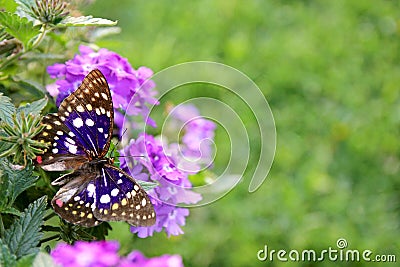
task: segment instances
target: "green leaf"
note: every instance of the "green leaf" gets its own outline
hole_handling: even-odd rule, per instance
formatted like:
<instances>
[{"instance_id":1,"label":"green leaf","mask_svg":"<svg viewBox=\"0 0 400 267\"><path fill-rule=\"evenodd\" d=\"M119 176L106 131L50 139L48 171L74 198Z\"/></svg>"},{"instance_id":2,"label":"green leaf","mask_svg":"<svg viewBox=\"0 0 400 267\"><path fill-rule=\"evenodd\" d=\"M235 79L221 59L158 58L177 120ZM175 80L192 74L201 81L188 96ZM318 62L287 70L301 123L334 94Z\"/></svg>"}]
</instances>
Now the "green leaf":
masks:
<instances>
[{"instance_id":1,"label":"green leaf","mask_svg":"<svg viewBox=\"0 0 400 267\"><path fill-rule=\"evenodd\" d=\"M77 17L67 16L66 18L62 20L59 24L55 25L58 27L64 27L71 26L69 27L76 26L115 26L117 23L117 21L112 21L107 19L99 18L94 18L91 16L83 16Z\"/></svg>"},{"instance_id":2,"label":"green leaf","mask_svg":"<svg viewBox=\"0 0 400 267\"><path fill-rule=\"evenodd\" d=\"M18 216L21 216L22 213L18 210L12 207L7 207L7 208L0 211L3 213L10 214Z\"/></svg>"},{"instance_id":3,"label":"green leaf","mask_svg":"<svg viewBox=\"0 0 400 267\"><path fill-rule=\"evenodd\" d=\"M42 89L40 89L39 85L37 85L32 82L24 81L25 80L22 80L18 81L14 81L17 86L18 86L19 90L23 90L24 91L24 95L28 95L27 99L31 96L35 98L43 98L45 95ZM27 94L25 94L25 92L29 93L29 95Z\"/></svg>"},{"instance_id":4,"label":"green leaf","mask_svg":"<svg viewBox=\"0 0 400 267\"><path fill-rule=\"evenodd\" d=\"M8 142L0 141L0 154L1 154L6 151L10 149L12 146L12 144ZM0 136L4 137L8 136L5 133L0 130Z\"/></svg>"},{"instance_id":5,"label":"green leaf","mask_svg":"<svg viewBox=\"0 0 400 267\"><path fill-rule=\"evenodd\" d=\"M150 182L148 182L140 180L136 180L138 184L140 184L143 188L146 191L150 190L158 186L158 183Z\"/></svg>"},{"instance_id":6,"label":"green leaf","mask_svg":"<svg viewBox=\"0 0 400 267\"><path fill-rule=\"evenodd\" d=\"M7 12L0 12L0 24L4 26L5 31L16 38L21 41L26 49L30 49L31 40L40 33L40 26L34 26L33 23L26 18L20 17L18 15Z\"/></svg>"},{"instance_id":7,"label":"green leaf","mask_svg":"<svg viewBox=\"0 0 400 267\"><path fill-rule=\"evenodd\" d=\"M16 110L9 97L5 96L1 93L0 94L0 120L4 121L12 125L12 114L15 113L15 109Z\"/></svg>"},{"instance_id":8,"label":"green leaf","mask_svg":"<svg viewBox=\"0 0 400 267\"><path fill-rule=\"evenodd\" d=\"M16 258L15 255L11 254L11 253L8 247L4 244L2 240L0 238L0 266L8 266L10 267L15 266L16 262Z\"/></svg>"},{"instance_id":9,"label":"green leaf","mask_svg":"<svg viewBox=\"0 0 400 267\"><path fill-rule=\"evenodd\" d=\"M31 103L26 104L26 105L21 107L21 106L17 108L17 114L21 114L22 111L26 115L30 114L35 115L39 115L40 113L47 104L48 99L47 98L40 99Z\"/></svg>"},{"instance_id":10,"label":"green leaf","mask_svg":"<svg viewBox=\"0 0 400 267\"><path fill-rule=\"evenodd\" d=\"M42 236L41 227L43 223L43 218L47 204L47 196L44 196L29 205L20 218L13 223L10 228L6 230L4 236L4 240L7 244L11 252L17 256L17 259L29 254L38 253L39 249L37 246L39 243Z\"/></svg>"},{"instance_id":11,"label":"green leaf","mask_svg":"<svg viewBox=\"0 0 400 267\"><path fill-rule=\"evenodd\" d=\"M34 185L38 178L38 176L33 176L33 167L29 165L26 169L18 170L13 169L11 164L5 159L0 159L0 169L4 171L0 175L0 209L5 211L12 206L16 198L25 190L30 187Z\"/></svg>"},{"instance_id":12,"label":"green leaf","mask_svg":"<svg viewBox=\"0 0 400 267\"><path fill-rule=\"evenodd\" d=\"M49 254L43 252L39 252L39 253L36 257L33 262L32 267L56 267L59 266L55 264L53 260Z\"/></svg>"},{"instance_id":13,"label":"green leaf","mask_svg":"<svg viewBox=\"0 0 400 267\"><path fill-rule=\"evenodd\" d=\"M35 1L33 0L15 0L15 1L18 5L17 10L17 14L21 16L22 17L27 17L29 20L34 21L35 14L33 13L32 8L32 7L36 7Z\"/></svg>"},{"instance_id":14,"label":"green leaf","mask_svg":"<svg viewBox=\"0 0 400 267\"><path fill-rule=\"evenodd\" d=\"M33 262L35 258L35 255L34 254L30 254L30 255L25 256L21 258L17 261L16 267L23 267L32 266Z\"/></svg>"}]
</instances>

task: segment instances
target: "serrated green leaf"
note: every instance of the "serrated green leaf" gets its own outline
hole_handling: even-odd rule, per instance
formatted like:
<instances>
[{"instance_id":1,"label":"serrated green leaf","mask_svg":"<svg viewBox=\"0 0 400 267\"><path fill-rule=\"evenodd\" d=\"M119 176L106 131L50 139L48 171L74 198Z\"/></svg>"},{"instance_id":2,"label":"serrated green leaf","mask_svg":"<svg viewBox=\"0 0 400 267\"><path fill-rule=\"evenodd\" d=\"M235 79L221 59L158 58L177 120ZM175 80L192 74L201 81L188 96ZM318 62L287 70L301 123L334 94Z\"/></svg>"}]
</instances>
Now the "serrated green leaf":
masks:
<instances>
[{"instance_id":1,"label":"serrated green leaf","mask_svg":"<svg viewBox=\"0 0 400 267\"><path fill-rule=\"evenodd\" d=\"M26 115L30 114L35 115L39 115L40 113L47 104L48 99L47 98L43 98L33 102L25 105L26 106L18 107L17 110L17 114L21 114L22 111Z\"/></svg>"},{"instance_id":2,"label":"serrated green leaf","mask_svg":"<svg viewBox=\"0 0 400 267\"><path fill-rule=\"evenodd\" d=\"M22 213L18 210L12 207L8 207L0 212L8 214L10 214L18 216L21 216Z\"/></svg>"},{"instance_id":3,"label":"serrated green leaf","mask_svg":"<svg viewBox=\"0 0 400 267\"><path fill-rule=\"evenodd\" d=\"M10 252L16 255L17 259L30 254L37 253L39 250L38 245L42 236L41 227L43 223L43 218L45 211L47 203L47 196L44 196L29 205L20 218L13 223L10 228L5 231L4 238L4 242L9 246Z\"/></svg>"},{"instance_id":4,"label":"serrated green leaf","mask_svg":"<svg viewBox=\"0 0 400 267\"><path fill-rule=\"evenodd\" d=\"M7 266L12 267L16 265L16 259L15 255L11 254L10 250L9 249L6 244L5 245L1 239L0 240L0 266Z\"/></svg>"},{"instance_id":5,"label":"serrated green leaf","mask_svg":"<svg viewBox=\"0 0 400 267\"><path fill-rule=\"evenodd\" d=\"M0 177L0 208L7 210L8 207L11 207L18 195L28 188L34 185L38 178L38 176L33 176L33 166L28 166L27 168L20 170L14 170L11 165L8 161L4 159L0 159L0 167L3 171Z\"/></svg>"},{"instance_id":6,"label":"serrated green leaf","mask_svg":"<svg viewBox=\"0 0 400 267\"><path fill-rule=\"evenodd\" d=\"M32 267L56 267L59 266L55 264L53 260L49 254L43 252L39 252L39 253L35 258L33 262Z\"/></svg>"},{"instance_id":7,"label":"serrated green leaf","mask_svg":"<svg viewBox=\"0 0 400 267\"><path fill-rule=\"evenodd\" d=\"M36 5L34 0L15 0L15 1L18 5L17 10L17 14L21 16L21 17L25 17L32 21L34 21L34 18L35 16L32 10L32 7L35 7Z\"/></svg>"},{"instance_id":8,"label":"serrated green leaf","mask_svg":"<svg viewBox=\"0 0 400 267\"><path fill-rule=\"evenodd\" d=\"M40 34L40 26L34 26L33 23L26 18L18 16L18 15L7 12L0 12L0 25L4 25L3 26L6 32L21 41L26 49L29 49L31 41L34 37Z\"/></svg>"},{"instance_id":9,"label":"serrated green leaf","mask_svg":"<svg viewBox=\"0 0 400 267\"><path fill-rule=\"evenodd\" d=\"M71 26L69 27L76 26L115 26L117 23L117 21L112 21L107 19L99 18L94 18L91 16L83 16L77 17L67 16L66 18L62 20L59 24L55 25L58 27L64 27Z\"/></svg>"},{"instance_id":10,"label":"serrated green leaf","mask_svg":"<svg viewBox=\"0 0 400 267\"><path fill-rule=\"evenodd\" d=\"M0 120L7 122L7 123L12 125L12 115L15 111L16 110L14 105L12 103L10 98L6 96L4 96L1 92L0 94Z\"/></svg>"}]
</instances>

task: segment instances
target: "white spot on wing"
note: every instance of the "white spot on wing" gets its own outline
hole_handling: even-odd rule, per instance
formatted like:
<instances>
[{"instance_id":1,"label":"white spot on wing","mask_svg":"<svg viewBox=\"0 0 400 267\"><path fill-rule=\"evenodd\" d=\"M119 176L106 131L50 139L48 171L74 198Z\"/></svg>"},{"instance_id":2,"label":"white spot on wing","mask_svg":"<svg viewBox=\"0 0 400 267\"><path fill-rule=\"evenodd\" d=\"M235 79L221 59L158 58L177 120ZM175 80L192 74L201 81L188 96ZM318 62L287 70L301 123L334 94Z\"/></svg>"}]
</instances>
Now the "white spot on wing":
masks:
<instances>
[{"instance_id":1,"label":"white spot on wing","mask_svg":"<svg viewBox=\"0 0 400 267\"><path fill-rule=\"evenodd\" d=\"M107 94L103 93L101 93L102 97L106 100L108 100L108 98Z\"/></svg>"},{"instance_id":2,"label":"white spot on wing","mask_svg":"<svg viewBox=\"0 0 400 267\"><path fill-rule=\"evenodd\" d=\"M73 154L76 154L77 152L77 146L73 145L69 145L68 149L69 147L69 152Z\"/></svg>"},{"instance_id":3,"label":"white spot on wing","mask_svg":"<svg viewBox=\"0 0 400 267\"><path fill-rule=\"evenodd\" d=\"M102 195L100 199L100 203L101 203L105 204L110 202L110 200L111 200L109 195L107 194L103 195Z\"/></svg>"},{"instance_id":4,"label":"white spot on wing","mask_svg":"<svg viewBox=\"0 0 400 267\"><path fill-rule=\"evenodd\" d=\"M94 121L89 118L85 120L87 121L85 122L87 126L91 126L90 127L94 125Z\"/></svg>"},{"instance_id":5,"label":"white spot on wing","mask_svg":"<svg viewBox=\"0 0 400 267\"><path fill-rule=\"evenodd\" d=\"M68 137L66 137L66 141L70 143L71 144L75 144L75 141L72 139Z\"/></svg>"},{"instance_id":6,"label":"white spot on wing","mask_svg":"<svg viewBox=\"0 0 400 267\"><path fill-rule=\"evenodd\" d=\"M96 188L94 184L89 184L87 187L88 195L89 197L93 197L93 196L95 192L95 188Z\"/></svg>"},{"instance_id":7,"label":"white spot on wing","mask_svg":"<svg viewBox=\"0 0 400 267\"><path fill-rule=\"evenodd\" d=\"M84 106L78 105L76 108L77 111L79 112L83 112L86 110L82 107Z\"/></svg>"},{"instance_id":8,"label":"white spot on wing","mask_svg":"<svg viewBox=\"0 0 400 267\"><path fill-rule=\"evenodd\" d=\"M118 188L114 188L111 192L111 196L115 196L114 197L118 195L119 191L119 189Z\"/></svg>"},{"instance_id":9,"label":"white spot on wing","mask_svg":"<svg viewBox=\"0 0 400 267\"><path fill-rule=\"evenodd\" d=\"M73 125L77 128L79 128L83 126L83 122L81 118L79 116L77 119L76 117L73 121Z\"/></svg>"}]
</instances>

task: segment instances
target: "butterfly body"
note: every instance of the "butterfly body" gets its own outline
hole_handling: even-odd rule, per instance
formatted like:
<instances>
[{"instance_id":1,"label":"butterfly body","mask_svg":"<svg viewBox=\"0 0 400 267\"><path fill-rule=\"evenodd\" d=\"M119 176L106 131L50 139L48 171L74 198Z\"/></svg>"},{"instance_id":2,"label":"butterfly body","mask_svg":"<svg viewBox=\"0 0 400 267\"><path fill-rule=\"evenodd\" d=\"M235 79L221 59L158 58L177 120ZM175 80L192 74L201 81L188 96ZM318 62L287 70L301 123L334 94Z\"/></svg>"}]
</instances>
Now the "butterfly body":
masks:
<instances>
[{"instance_id":1,"label":"butterfly body","mask_svg":"<svg viewBox=\"0 0 400 267\"><path fill-rule=\"evenodd\" d=\"M127 173L113 165L113 159L106 157L110 145L114 122L113 117L113 108L111 94L105 78L99 70L92 70L84 79L79 88L65 99L60 105L58 113L45 116L42 122L46 125L45 130L38 135L37 139L41 142L47 142L51 145L40 159L42 168L48 171L57 171L74 170L55 180L52 184L61 186L52 201L53 208L63 219L72 223L88 227L97 225L103 221L124 221L137 226L148 226L155 223L155 216L154 209L147 194L137 182Z\"/></svg>"}]
</instances>

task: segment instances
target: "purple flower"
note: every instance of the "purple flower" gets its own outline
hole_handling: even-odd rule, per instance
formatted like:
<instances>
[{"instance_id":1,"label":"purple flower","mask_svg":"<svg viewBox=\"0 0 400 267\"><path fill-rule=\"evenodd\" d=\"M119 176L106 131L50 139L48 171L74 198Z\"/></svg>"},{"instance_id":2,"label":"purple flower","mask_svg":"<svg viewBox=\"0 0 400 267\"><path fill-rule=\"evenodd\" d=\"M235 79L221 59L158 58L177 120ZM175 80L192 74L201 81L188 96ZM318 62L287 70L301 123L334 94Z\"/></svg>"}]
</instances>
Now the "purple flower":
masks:
<instances>
[{"instance_id":1,"label":"purple flower","mask_svg":"<svg viewBox=\"0 0 400 267\"><path fill-rule=\"evenodd\" d=\"M180 204L191 204L196 203L201 200L201 195L190 190L192 186L188 178L188 173L178 170L179 162L168 153L168 147L163 147L162 142L150 135L144 134L140 134L137 140L131 140L130 144L124 149L120 151L120 155L139 156L145 157L137 157L135 162L127 162L127 158L122 158L120 167L129 172L129 165L131 174L139 166L148 171L150 179L159 183L157 187L148 192L153 204L157 216L155 225L148 227L131 227L131 231L138 234L141 238L152 236L154 232L161 232L163 229L169 235L178 235L183 233L181 226L185 225L186 218L189 214L189 210L185 208L180 208L175 205ZM134 175L135 179L139 176Z\"/></svg>"},{"instance_id":2,"label":"purple flower","mask_svg":"<svg viewBox=\"0 0 400 267\"><path fill-rule=\"evenodd\" d=\"M173 109L170 116L176 120L171 120L177 129L183 128L183 132L184 134L181 139L181 144L175 144L179 149L176 148L175 151L181 151L180 155L176 153L175 158L180 158L182 169L183 169L194 174L204 168L210 166L213 158L213 139L215 134L216 124L210 120L202 117L198 109L193 104L181 104Z\"/></svg>"},{"instance_id":3,"label":"purple flower","mask_svg":"<svg viewBox=\"0 0 400 267\"><path fill-rule=\"evenodd\" d=\"M63 267L105 267L114 266L118 263L120 259L117 253L119 246L118 242L114 241L105 241L91 242L77 241L74 245L70 245L63 243L59 243L56 247L51 253L51 255L55 262Z\"/></svg>"},{"instance_id":4,"label":"purple flower","mask_svg":"<svg viewBox=\"0 0 400 267\"><path fill-rule=\"evenodd\" d=\"M159 257L147 258L139 251L132 251L127 257L120 257L118 254L119 245L117 241L96 241L90 242L78 241L73 245L63 243L59 243L51 253L54 262L62 267L134 267L138 266L149 267L163 266L168 267L183 267L182 259L180 255L163 255Z\"/></svg>"},{"instance_id":5,"label":"purple flower","mask_svg":"<svg viewBox=\"0 0 400 267\"><path fill-rule=\"evenodd\" d=\"M116 113L122 116L125 114L132 115L142 115L143 118L147 118L149 113L149 108L145 105L155 105L159 103L154 96L158 93L154 90L155 85L153 81L149 80L153 73L151 69L144 67L140 67L136 70L133 69L127 60L116 53L105 49L101 49L95 53L90 47L84 46L79 47L80 54L75 55L73 59L69 60L64 64L58 63L48 67L47 70L51 78L58 79L54 84L50 84L46 88L52 96L57 97L57 106L61 103L63 99L77 89L86 75L92 70L97 68L103 73L107 80L112 93L113 102ZM120 118L114 122L121 128L123 120ZM155 126L154 121L150 119L147 123L152 126Z\"/></svg>"},{"instance_id":6,"label":"purple flower","mask_svg":"<svg viewBox=\"0 0 400 267\"><path fill-rule=\"evenodd\" d=\"M183 267L182 257L179 255L163 255L159 257L150 258L146 258L141 252L137 251L133 251L117 266L120 267Z\"/></svg>"}]
</instances>

